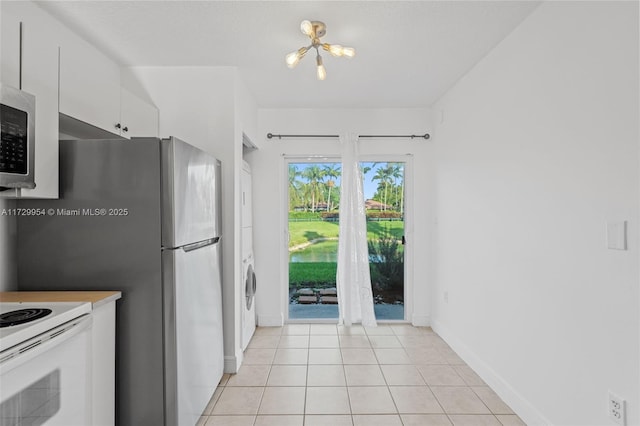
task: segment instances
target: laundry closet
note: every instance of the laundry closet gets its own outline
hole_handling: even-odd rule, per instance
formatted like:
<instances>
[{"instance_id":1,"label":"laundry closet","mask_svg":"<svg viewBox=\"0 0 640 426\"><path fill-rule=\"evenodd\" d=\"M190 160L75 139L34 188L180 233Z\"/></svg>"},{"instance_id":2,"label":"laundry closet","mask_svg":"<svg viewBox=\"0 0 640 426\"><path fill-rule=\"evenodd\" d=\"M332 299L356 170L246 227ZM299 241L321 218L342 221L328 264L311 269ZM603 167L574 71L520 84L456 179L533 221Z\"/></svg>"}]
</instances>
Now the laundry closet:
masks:
<instances>
[{"instance_id":1,"label":"laundry closet","mask_svg":"<svg viewBox=\"0 0 640 426\"><path fill-rule=\"evenodd\" d=\"M241 313L241 345L242 351L246 349L256 329L256 319L255 296L257 284L255 270L253 244L252 191L252 177L251 166L247 161L243 160L243 165L241 175L241 202L242 206L241 227L242 275L241 302L242 306ZM243 139L243 151L256 149L255 145L245 136Z\"/></svg>"}]
</instances>

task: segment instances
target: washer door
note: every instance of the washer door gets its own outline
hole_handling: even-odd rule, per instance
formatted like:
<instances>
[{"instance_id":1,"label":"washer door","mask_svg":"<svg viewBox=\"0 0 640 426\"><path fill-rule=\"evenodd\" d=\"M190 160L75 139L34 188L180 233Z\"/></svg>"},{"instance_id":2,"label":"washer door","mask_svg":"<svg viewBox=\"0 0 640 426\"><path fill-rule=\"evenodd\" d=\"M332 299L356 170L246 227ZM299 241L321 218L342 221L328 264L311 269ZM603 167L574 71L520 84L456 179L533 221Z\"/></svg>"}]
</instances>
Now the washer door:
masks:
<instances>
[{"instance_id":1,"label":"washer door","mask_svg":"<svg viewBox=\"0 0 640 426\"><path fill-rule=\"evenodd\" d=\"M247 271L246 276L245 287L246 309L250 310L252 306L256 290L256 277L252 265L249 265Z\"/></svg>"}]
</instances>

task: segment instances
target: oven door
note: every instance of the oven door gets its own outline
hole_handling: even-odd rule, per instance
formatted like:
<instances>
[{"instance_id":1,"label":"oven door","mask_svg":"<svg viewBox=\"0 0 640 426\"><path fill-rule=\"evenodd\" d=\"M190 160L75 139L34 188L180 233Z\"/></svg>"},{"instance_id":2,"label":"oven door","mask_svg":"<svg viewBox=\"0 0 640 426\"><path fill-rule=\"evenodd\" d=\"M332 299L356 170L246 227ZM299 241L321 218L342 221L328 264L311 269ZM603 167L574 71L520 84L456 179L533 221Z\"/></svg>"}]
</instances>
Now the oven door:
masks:
<instances>
[{"instance_id":1,"label":"oven door","mask_svg":"<svg viewBox=\"0 0 640 426\"><path fill-rule=\"evenodd\" d=\"M91 317L86 315L3 352L0 364L0 426L10 425L85 426L91 424L92 403L91 398Z\"/></svg>"}]
</instances>

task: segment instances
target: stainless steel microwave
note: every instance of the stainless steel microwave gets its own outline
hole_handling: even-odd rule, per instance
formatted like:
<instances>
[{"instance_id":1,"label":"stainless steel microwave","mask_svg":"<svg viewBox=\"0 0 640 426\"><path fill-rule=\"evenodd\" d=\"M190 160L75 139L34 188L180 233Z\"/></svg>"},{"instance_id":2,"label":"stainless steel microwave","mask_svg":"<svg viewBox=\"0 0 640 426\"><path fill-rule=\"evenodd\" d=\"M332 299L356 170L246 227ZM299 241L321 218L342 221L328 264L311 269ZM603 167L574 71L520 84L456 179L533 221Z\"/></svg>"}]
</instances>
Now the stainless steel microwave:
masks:
<instances>
[{"instance_id":1,"label":"stainless steel microwave","mask_svg":"<svg viewBox=\"0 0 640 426\"><path fill-rule=\"evenodd\" d=\"M16 188L35 188L34 171L35 123L35 97L21 90L0 83L0 125L1 129L0 150L0 191Z\"/></svg>"}]
</instances>

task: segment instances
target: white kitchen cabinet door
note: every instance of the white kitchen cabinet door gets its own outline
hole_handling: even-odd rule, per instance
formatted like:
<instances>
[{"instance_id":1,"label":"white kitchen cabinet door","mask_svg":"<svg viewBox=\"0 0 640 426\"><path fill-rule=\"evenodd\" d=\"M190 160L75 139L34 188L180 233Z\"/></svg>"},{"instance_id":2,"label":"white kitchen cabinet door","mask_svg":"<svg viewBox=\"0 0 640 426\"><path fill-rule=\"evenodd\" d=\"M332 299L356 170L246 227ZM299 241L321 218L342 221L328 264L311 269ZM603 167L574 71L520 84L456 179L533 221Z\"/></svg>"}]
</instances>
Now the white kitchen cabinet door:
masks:
<instances>
[{"instance_id":1,"label":"white kitchen cabinet door","mask_svg":"<svg viewBox=\"0 0 640 426\"><path fill-rule=\"evenodd\" d=\"M34 174L36 186L34 189L20 189L21 198L58 198L58 56L59 50L56 35L62 31L60 24L44 11L30 2L1 2L2 12L2 79L3 83L19 88L20 80L20 23L22 23L23 48L22 53L22 89L36 97L35 156L35 169Z\"/></svg>"},{"instance_id":2,"label":"white kitchen cabinet door","mask_svg":"<svg viewBox=\"0 0 640 426\"><path fill-rule=\"evenodd\" d=\"M121 135L125 137L158 137L159 129L159 116L158 109L154 106L147 103L123 87L121 93Z\"/></svg>"},{"instance_id":3,"label":"white kitchen cabinet door","mask_svg":"<svg viewBox=\"0 0 640 426\"><path fill-rule=\"evenodd\" d=\"M61 42L60 61L60 112L64 114L115 134L120 135L120 72L118 65L91 45L69 31Z\"/></svg>"},{"instance_id":4,"label":"white kitchen cabinet door","mask_svg":"<svg viewBox=\"0 0 640 426\"><path fill-rule=\"evenodd\" d=\"M21 196L25 198L58 198L59 161L58 156L59 138L58 95L58 73L59 47L55 39L51 37L52 30L58 25L49 16L38 9L37 15L23 23L23 54L22 89L36 96L35 159L35 166L34 177L37 186L33 189L21 189Z\"/></svg>"},{"instance_id":5,"label":"white kitchen cabinet door","mask_svg":"<svg viewBox=\"0 0 640 426\"><path fill-rule=\"evenodd\" d=\"M17 88L19 84L19 46L20 20L13 10L12 4L5 2L0 2L0 81L4 84Z\"/></svg>"},{"instance_id":6,"label":"white kitchen cabinet door","mask_svg":"<svg viewBox=\"0 0 640 426\"><path fill-rule=\"evenodd\" d=\"M115 345L116 333L115 329L116 313L116 302L112 301L93 309L92 315L92 376L93 398L93 426L113 426L115 421Z\"/></svg>"}]
</instances>

